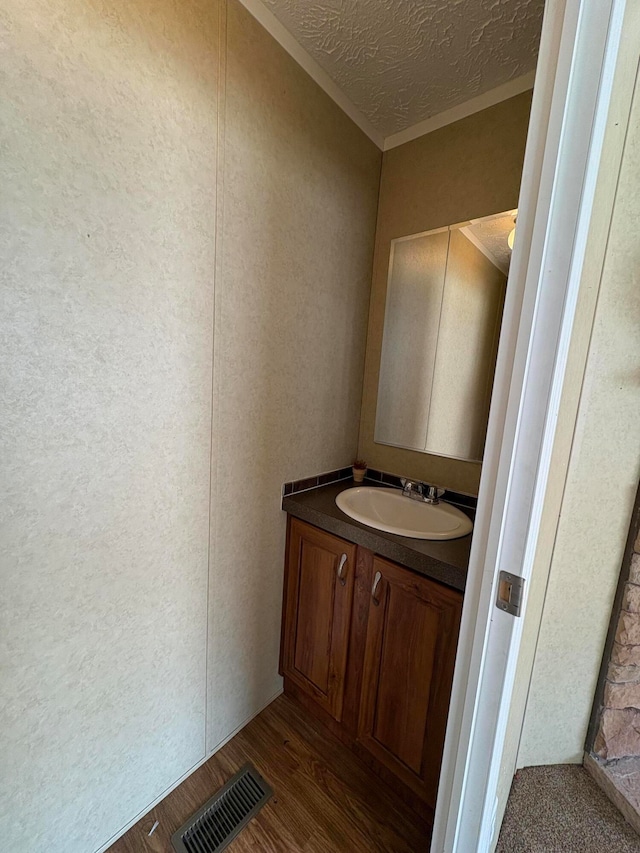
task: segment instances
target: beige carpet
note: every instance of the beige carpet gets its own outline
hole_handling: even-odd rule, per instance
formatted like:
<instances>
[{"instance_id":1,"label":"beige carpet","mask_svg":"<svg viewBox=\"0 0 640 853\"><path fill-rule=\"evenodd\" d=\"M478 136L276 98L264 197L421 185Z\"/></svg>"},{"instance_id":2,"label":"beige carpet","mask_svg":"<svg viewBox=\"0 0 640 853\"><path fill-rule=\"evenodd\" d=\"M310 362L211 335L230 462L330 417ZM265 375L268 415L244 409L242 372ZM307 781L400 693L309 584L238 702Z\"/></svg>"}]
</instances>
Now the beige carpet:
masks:
<instances>
[{"instance_id":1,"label":"beige carpet","mask_svg":"<svg viewBox=\"0 0 640 853\"><path fill-rule=\"evenodd\" d=\"M519 771L513 783L497 847L496 853L640 853L640 838L580 765L554 765L528 768Z\"/></svg>"}]
</instances>

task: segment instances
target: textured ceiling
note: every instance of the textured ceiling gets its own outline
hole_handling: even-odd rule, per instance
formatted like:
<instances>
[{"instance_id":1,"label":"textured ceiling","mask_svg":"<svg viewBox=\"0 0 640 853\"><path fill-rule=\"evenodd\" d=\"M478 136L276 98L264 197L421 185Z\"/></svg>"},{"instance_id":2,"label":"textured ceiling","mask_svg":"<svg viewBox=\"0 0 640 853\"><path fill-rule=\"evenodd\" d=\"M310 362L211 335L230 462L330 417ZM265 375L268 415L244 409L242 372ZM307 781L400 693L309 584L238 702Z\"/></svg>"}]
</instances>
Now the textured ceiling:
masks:
<instances>
[{"instance_id":1,"label":"textured ceiling","mask_svg":"<svg viewBox=\"0 0 640 853\"><path fill-rule=\"evenodd\" d=\"M534 69L537 55L544 0L263 0L264 4L329 75L352 102L385 137L475 97Z\"/></svg>"},{"instance_id":2,"label":"textured ceiling","mask_svg":"<svg viewBox=\"0 0 640 853\"><path fill-rule=\"evenodd\" d=\"M467 226L461 229L462 233L474 242L503 272L508 273L511 259L511 250L508 245L507 240L509 234L514 227L517 214L517 209L505 213L474 220Z\"/></svg>"}]
</instances>

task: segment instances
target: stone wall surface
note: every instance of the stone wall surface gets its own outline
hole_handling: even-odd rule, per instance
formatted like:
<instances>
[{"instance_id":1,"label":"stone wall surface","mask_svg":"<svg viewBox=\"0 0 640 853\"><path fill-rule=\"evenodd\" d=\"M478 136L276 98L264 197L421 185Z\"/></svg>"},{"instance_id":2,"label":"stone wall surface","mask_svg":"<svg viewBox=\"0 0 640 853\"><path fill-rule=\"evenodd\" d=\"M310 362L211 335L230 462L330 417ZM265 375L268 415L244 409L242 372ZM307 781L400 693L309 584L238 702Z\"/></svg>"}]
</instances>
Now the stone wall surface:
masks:
<instances>
[{"instance_id":1,"label":"stone wall surface","mask_svg":"<svg viewBox=\"0 0 640 853\"><path fill-rule=\"evenodd\" d=\"M618 619L615 637L605 683L602 715L594 746L594 752L601 760L610 761L628 757L640 756L640 533L634 544L634 552L631 558L629 577L624 589L621 609Z\"/></svg>"}]
</instances>

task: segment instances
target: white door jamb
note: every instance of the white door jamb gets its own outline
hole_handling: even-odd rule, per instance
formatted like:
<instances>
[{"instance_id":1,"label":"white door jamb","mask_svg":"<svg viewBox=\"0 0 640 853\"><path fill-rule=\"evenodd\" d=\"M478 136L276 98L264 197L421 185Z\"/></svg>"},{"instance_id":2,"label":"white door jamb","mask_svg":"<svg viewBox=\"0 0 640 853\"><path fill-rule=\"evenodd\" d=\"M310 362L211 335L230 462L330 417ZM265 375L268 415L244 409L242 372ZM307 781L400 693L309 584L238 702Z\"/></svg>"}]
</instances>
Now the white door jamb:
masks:
<instances>
[{"instance_id":1,"label":"white door jamb","mask_svg":"<svg viewBox=\"0 0 640 853\"><path fill-rule=\"evenodd\" d=\"M487 853L491 848L497 804L498 781L526 603L526 591L533 564L581 275L626 0L547 0L519 206L517 234L509 279L470 563L431 853ZM495 608L498 575L501 569L526 578L522 618L513 617Z\"/></svg>"}]
</instances>

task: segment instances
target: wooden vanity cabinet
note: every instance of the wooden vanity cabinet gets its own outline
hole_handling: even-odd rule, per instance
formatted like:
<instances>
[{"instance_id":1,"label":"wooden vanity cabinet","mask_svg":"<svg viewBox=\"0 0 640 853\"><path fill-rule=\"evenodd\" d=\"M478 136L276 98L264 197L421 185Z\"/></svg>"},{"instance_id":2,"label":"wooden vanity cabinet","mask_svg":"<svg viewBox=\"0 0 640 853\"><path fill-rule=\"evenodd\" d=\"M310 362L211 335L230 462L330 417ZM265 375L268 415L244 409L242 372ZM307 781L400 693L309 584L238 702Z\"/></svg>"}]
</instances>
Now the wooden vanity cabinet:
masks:
<instances>
[{"instance_id":1,"label":"wooden vanity cabinet","mask_svg":"<svg viewBox=\"0 0 640 853\"><path fill-rule=\"evenodd\" d=\"M288 533L286 583L283 618L284 624L281 664L282 671L336 721L341 721L344 694L355 571L356 546L296 519L291 519Z\"/></svg>"},{"instance_id":2,"label":"wooden vanity cabinet","mask_svg":"<svg viewBox=\"0 0 640 853\"><path fill-rule=\"evenodd\" d=\"M462 594L299 520L290 517L286 560L281 671L285 678L285 690L293 693L386 780L399 780L409 795L434 808L440 769L462 605Z\"/></svg>"},{"instance_id":3,"label":"wooden vanity cabinet","mask_svg":"<svg viewBox=\"0 0 640 853\"><path fill-rule=\"evenodd\" d=\"M461 611L461 594L442 585L376 556L373 560L373 582L369 601L357 737L358 743L430 805L434 807L445 733Z\"/></svg>"}]
</instances>

